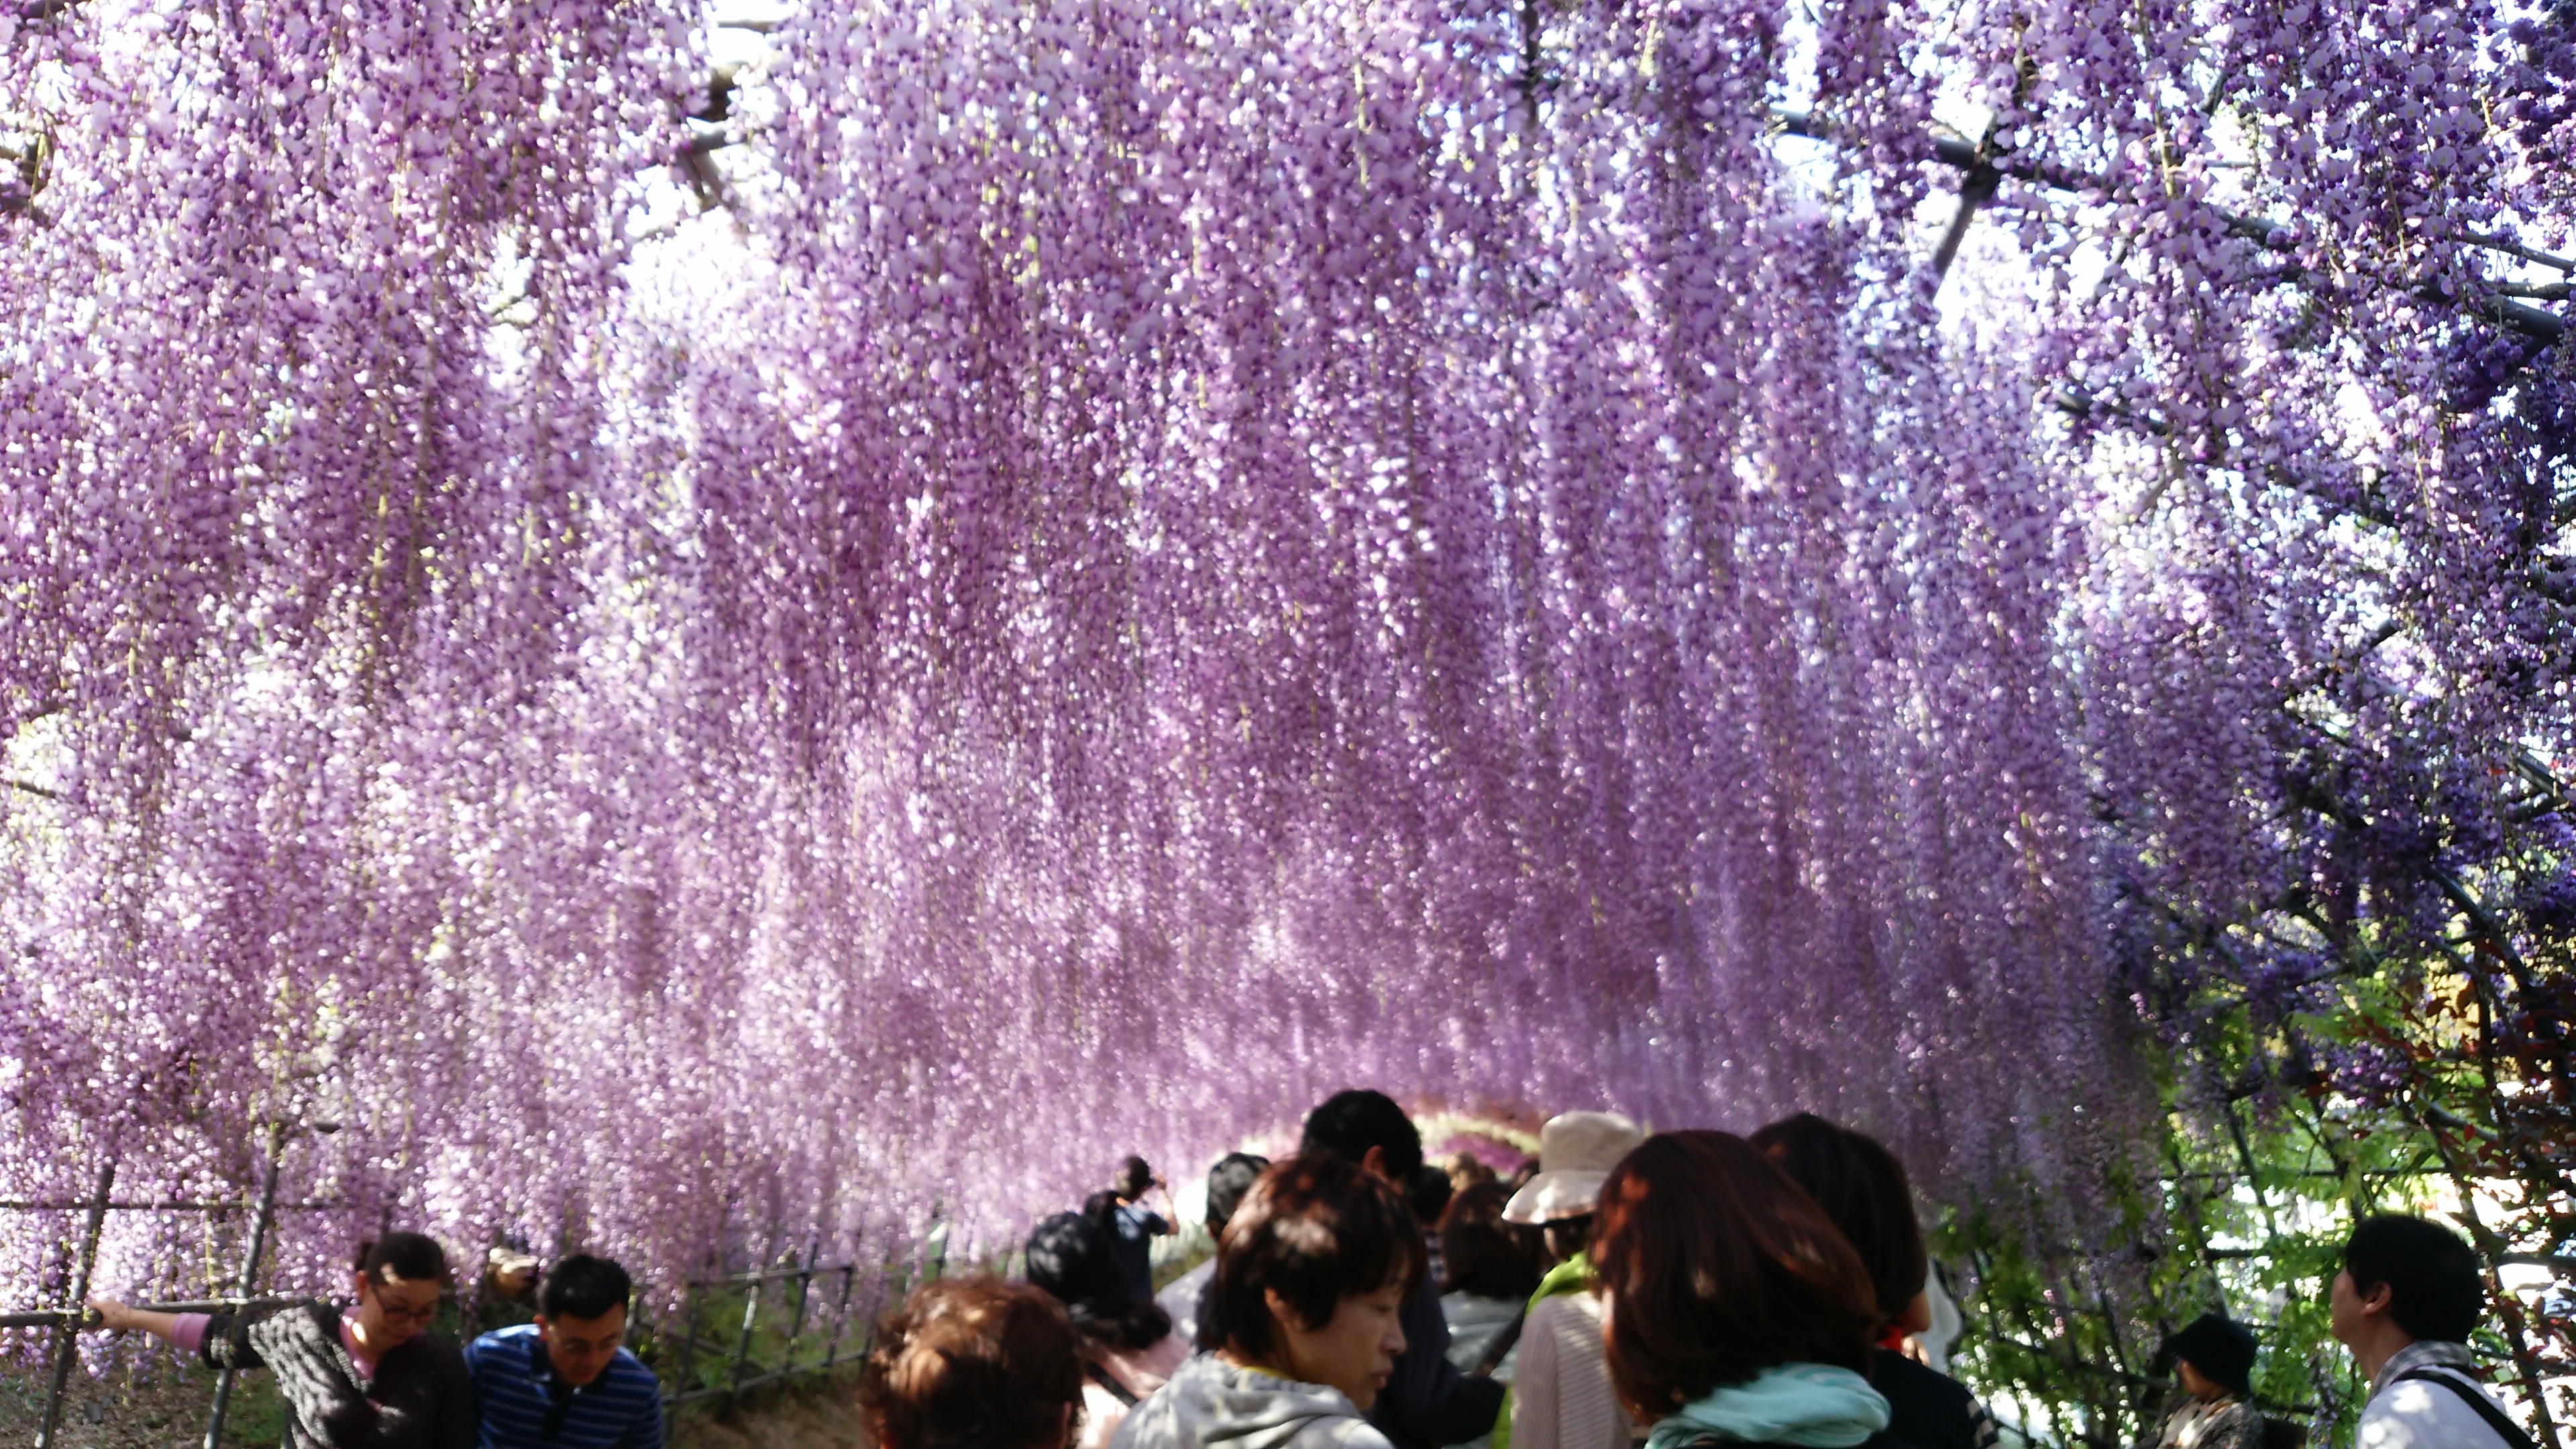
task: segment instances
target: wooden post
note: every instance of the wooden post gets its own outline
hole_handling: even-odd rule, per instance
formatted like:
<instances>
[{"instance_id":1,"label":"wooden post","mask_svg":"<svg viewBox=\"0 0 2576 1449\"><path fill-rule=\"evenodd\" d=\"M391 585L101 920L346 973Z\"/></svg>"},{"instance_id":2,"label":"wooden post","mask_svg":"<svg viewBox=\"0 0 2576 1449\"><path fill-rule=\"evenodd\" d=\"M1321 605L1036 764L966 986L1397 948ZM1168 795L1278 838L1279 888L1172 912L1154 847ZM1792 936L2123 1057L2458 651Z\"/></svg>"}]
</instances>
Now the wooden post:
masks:
<instances>
[{"instance_id":1,"label":"wooden post","mask_svg":"<svg viewBox=\"0 0 2576 1449\"><path fill-rule=\"evenodd\" d=\"M756 1279L746 1286L746 1304L728 1386L728 1396L740 1387L748 1361L757 1313L766 1286L765 1281Z\"/></svg>"},{"instance_id":2,"label":"wooden post","mask_svg":"<svg viewBox=\"0 0 2576 1449\"><path fill-rule=\"evenodd\" d=\"M782 1374L794 1368L796 1343L801 1336L808 1309L812 1276L819 1256L819 1246L809 1246L803 1270L797 1276L797 1297L789 1334L782 1355L780 1369Z\"/></svg>"},{"instance_id":3,"label":"wooden post","mask_svg":"<svg viewBox=\"0 0 2576 1449\"><path fill-rule=\"evenodd\" d=\"M838 1346L845 1332L857 1265L854 1261L845 1265L842 1271L844 1281L840 1296L832 1334L823 1363L826 1370L837 1362Z\"/></svg>"}]
</instances>

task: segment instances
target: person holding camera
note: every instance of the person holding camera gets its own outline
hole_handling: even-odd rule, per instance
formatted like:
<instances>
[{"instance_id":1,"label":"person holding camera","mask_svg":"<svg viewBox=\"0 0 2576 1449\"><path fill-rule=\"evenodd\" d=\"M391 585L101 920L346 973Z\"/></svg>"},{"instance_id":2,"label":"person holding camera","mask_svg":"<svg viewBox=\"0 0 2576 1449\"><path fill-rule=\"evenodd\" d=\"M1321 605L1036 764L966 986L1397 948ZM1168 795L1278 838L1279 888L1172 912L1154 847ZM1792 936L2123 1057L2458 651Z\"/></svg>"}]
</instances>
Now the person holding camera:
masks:
<instances>
[{"instance_id":1,"label":"person holding camera","mask_svg":"<svg viewBox=\"0 0 2576 1449\"><path fill-rule=\"evenodd\" d=\"M1118 1262L1137 1300L1152 1300L1151 1238L1175 1232L1170 1220L1145 1205L1147 1193L1165 1188L1143 1157L1129 1156L1111 1189L1094 1195L1084 1205L1083 1216L1089 1217L1111 1236Z\"/></svg>"}]
</instances>

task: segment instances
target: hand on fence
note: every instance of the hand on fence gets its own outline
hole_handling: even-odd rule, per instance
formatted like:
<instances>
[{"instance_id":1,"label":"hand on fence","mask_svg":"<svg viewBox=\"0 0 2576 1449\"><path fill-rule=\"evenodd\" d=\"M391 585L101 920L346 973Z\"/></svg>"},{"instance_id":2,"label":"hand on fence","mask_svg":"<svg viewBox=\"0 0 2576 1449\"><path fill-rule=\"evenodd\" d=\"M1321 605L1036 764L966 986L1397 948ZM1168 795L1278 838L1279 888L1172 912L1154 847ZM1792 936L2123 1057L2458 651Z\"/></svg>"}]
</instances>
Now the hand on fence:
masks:
<instances>
[{"instance_id":1,"label":"hand on fence","mask_svg":"<svg viewBox=\"0 0 2576 1449\"><path fill-rule=\"evenodd\" d=\"M119 1300L93 1296L84 1303L90 1316L82 1321L80 1327L97 1331L122 1331L138 1327L135 1311Z\"/></svg>"},{"instance_id":2,"label":"hand on fence","mask_svg":"<svg viewBox=\"0 0 2576 1449\"><path fill-rule=\"evenodd\" d=\"M92 1317L81 1326L97 1331L140 1331L168 1339L178 1321L178 1315L132 1308L118 1299L91 1296L85 1305Z\"/></svg>"}]
</instances>

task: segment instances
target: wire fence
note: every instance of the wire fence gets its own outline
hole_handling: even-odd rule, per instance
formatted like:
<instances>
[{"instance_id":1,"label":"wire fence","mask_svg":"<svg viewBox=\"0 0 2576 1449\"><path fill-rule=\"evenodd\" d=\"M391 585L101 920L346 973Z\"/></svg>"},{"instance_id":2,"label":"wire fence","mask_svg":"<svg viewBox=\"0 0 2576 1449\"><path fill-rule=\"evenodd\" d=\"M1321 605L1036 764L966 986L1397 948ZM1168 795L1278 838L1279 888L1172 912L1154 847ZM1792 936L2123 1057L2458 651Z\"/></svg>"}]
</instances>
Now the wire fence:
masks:
<instances>
[{"instance_id":1,"label":"wire fence","mask_svg":"<svg viewBox=\"0 0 2576 1449\"><path fill-rule=\"evenodd\" d=\"M838 1369L865 1356L877 1317L912 1285L946 1273L946 1236L933 1230L916 1257L873 1263L824 1261L813 1247L785 1266L733 1273L707 1272L680 1284L675 1311L656 1316L651 1286L639 1283L630 1302L628 1344L659 1380L667 1440L681 1408L697 1403L725 1408L745 1393ZM310 1300L261 1290L265 1256L280 1212L346 1210L342 1202L279 1203L276 1193L286 1134L272 1129L258 1195L249 1201L115 1197L116 1164L102 1165L90 1195L77 1201L0 1200L0 1213L77 1213L81 1228L61 1267L62 1303L0 1313L0 1332L46 1333L36 1449L61 1449L66 1407L77 1396L81 1335L96 1328L86 1304L108 1220L117 1213L188 1214L212 1218L251 1208L245 1243L228 1295L134 1303L135 1308L168 1313L262 1313ZM236 1370L219 1372L199 1443L203 1449L221 1449L234 1407ZM459 1302L461 1321L479 1306Z\"/></svg>"}]
</instances>

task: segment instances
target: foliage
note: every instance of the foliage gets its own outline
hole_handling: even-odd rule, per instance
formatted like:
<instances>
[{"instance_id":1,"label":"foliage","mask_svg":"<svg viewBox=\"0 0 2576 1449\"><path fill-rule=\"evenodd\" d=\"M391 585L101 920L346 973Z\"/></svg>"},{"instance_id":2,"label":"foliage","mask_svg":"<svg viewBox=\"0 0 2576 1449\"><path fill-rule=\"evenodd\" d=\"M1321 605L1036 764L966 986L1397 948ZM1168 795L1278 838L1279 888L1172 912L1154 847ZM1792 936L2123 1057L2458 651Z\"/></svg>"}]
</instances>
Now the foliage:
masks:
<instances>
[{"instance_id":1,"label":"foliage","mask_svg":"<svg viewBox=\"0 0 2576 1449\"><path fill-rule=\"evenodd\" d=\"M2268 1345L2255 1384L2268 1413L2307 1425L2313 1443L2347 1444L2367 1388L2331 1335L2326 1295L2352 1222L2373 1211L2427 1212L2454 1223L2496 1269L2491 1314L2477 1342L2498 1382L2535 1407L2544 1442L2562 1442L2576 1408L2576 1233L2565 1143L2576 1087L2563 919L2528 909L2482 922L2464 911L2427 940L2380 923L2357 923L2292 983L2216 975L2172 1002L2170 1106L2152 1175L2140 1180L2119 1228L2092 1259L2031 1253L2027 1239L1974 1217L1954 1220L1943 1237L1952 1262L1965 1266L1978 1323L1964 1348L1969 1374L2057 1435L2106 1446L2132 1444L2151 1427L2168 1371L2152 1359L2159 1338L2209 1308L2255 1323ZM2283 938L2308 951L2328 933L2291 910L2166 950L2162 960L2265 949Z\"/></svg>"}]
</instances>

